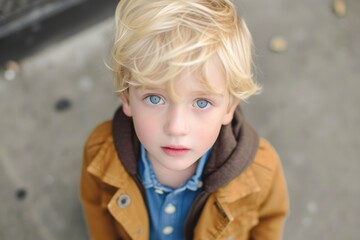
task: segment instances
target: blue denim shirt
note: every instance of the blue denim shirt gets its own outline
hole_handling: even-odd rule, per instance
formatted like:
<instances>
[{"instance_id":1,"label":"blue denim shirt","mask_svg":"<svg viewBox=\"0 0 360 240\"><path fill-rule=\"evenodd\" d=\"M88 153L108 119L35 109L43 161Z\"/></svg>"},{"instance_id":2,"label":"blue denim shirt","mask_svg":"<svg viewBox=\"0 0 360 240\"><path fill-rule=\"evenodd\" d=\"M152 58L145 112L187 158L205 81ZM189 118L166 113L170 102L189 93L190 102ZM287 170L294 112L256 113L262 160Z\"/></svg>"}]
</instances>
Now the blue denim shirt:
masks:
<instances>
[{"instance_id":1,"label":"blue denim shirt","mask_svg":"<svg viewBox=\"0 0 360 240\"><path fill-rule=\"evenodd\" d=\"M199 161L194 175L179 187L175 189L161 184L158 180L147 157L145 148L141 145L141 158L138 165L138 170L145 188L150 221L150 240L184 240L184 223L191 206L197 195L199 194L202 183L201 178L203 170L211 150L208 151Z\"/></svg>"}]
</instances>

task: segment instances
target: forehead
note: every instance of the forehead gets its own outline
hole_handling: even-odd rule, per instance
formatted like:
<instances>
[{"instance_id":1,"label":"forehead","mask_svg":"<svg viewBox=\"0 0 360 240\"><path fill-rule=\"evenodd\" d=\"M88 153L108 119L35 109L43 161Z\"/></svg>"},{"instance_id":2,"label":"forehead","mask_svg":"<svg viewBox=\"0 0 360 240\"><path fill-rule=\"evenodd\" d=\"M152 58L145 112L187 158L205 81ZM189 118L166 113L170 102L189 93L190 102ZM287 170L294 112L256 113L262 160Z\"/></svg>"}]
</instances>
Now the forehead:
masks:
<instances>
[{"instance_id":1,"label":"forehead","mask_svg":"<svg viewBox=\"0 0 360 240\"><path fill-rule=\"evenodd\" d=\"M182 71L178 76L165 82L157 84L147 84L141 85L140 89L147 90L162 91L170 94L173 98L178 99L182 95L186 94L197 95L224 95L227 91L227 83L224 76L223 71L218 62L212 61L208 65L201 69L193 69L187 68Z\"/></svg>"}]
</instances>

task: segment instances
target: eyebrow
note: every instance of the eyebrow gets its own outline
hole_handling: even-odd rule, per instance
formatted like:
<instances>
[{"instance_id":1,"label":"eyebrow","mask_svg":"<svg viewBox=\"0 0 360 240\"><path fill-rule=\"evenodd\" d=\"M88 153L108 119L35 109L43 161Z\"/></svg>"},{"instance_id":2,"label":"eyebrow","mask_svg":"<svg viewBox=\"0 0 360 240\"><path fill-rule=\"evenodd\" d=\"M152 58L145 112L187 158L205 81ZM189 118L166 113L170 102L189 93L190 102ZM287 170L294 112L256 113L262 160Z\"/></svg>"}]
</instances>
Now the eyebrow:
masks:
<instances>
[{"instance_id":1,"label":"eyebrow","mask_svg":"<svg viewBox=\"0 0 360 240\"><path fill-rule=\"evenodd\" d=\"M191 92L191 94L196 95L205 96L209 96L222 97L225 95L222 93L220 93L212 91L211 91L195 90Z\"/></svg>"},{"instance_id":2,"label":"eyebrow","mask_svg":"<svg viewBox=\"0 0 360 240\"><path fill-rule=\"evenodd\" d=\"M151 91L166 91L166 88L162 87L150 86L143 86L145 87L140 87L140 89Z\"/></svg>"},{"instance_id":3,"label":"eyebrow","mask_svg":"<svg viewBox=\"0 0 360 240\"><path fill-rule=\"evenodd\" d=\"M152 91L158 92L162 92L166 91L166 89L161 87L151 86L140 86L135 88L137 89L135 90L142 92L142 93Z\"/></svg>"}]
</instances>

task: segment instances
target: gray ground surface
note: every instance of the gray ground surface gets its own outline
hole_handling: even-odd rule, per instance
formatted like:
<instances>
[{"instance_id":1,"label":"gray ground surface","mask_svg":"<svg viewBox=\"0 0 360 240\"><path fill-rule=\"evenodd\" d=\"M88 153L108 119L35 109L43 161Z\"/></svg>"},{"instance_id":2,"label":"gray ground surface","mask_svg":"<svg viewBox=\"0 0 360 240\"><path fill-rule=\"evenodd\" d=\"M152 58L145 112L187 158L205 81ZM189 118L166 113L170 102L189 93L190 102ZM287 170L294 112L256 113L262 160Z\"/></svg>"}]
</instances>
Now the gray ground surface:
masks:
<instances>
[{"instance_id":1,"label":"gray ground surface","mask_svg":"<svg viewBox=\"0 0 360 240\"><path fill-rule=\"evenodd\" d=\"M245 18L253 34L256 50L257 79L264 87L263 93L252 98L244 107L249 118L261 134L275 146L282 160L287 178L291 202L291 214L287 222L284 239L296 240L311 239L338 239L355 240L360 239L360 180L359 141L360 64L360 0L347 0L348 11L346 17L338 18L332 13L330 0L313 1L257 0L243 0L238 3L240 11ZM104 64L107 60L112 32L112 20L108 19L65 40L53 44L20 62L21 71L14 80L9 81L0 73L0 239L58 240L65 239L88 239L78 197L78 186L83 144L90 131L100 122L111 117L119 102L112 92L112 77ZM268 47L269 39L278 35L287 40L287 51L280 53L271 52ZM71 102L71 107L61 112L55 111L55 103L64 98Z\"/></svg>"}]
</instances>

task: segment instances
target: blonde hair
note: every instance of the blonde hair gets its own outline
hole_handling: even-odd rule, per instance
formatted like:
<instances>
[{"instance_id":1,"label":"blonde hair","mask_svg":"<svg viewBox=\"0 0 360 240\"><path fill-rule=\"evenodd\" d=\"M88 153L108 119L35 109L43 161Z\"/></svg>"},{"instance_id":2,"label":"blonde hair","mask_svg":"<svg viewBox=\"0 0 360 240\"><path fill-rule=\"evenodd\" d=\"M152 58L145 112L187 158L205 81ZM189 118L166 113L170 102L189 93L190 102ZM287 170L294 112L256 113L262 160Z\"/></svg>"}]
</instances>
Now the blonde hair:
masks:
<instances>
[{"instance_id":1,"label":"blonde hair","mask_svg":"<svg viewBox=\"0 0 360 240\"><path fill-rule=\"evenodd\" d=\"M251 52L252 44L252 39L245 22L238 17L234 5L228 0L121 0L117 7L115 17L115 40L111 58L111 67L114 72L116 92L121 94L131 86L137 87L170 83L186 69L199 72L206 85L210 87L206 80L208 64L214 56L220 60L229 93L238 100L244 101L250 96L258 92L261 88L253 81Z\"/></svg>"}]
</instances>

